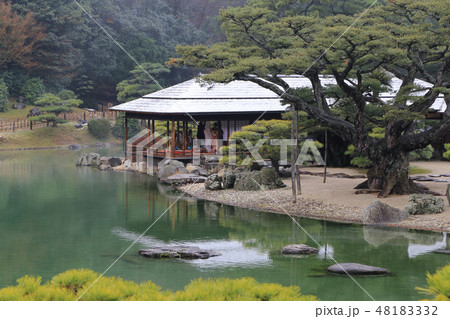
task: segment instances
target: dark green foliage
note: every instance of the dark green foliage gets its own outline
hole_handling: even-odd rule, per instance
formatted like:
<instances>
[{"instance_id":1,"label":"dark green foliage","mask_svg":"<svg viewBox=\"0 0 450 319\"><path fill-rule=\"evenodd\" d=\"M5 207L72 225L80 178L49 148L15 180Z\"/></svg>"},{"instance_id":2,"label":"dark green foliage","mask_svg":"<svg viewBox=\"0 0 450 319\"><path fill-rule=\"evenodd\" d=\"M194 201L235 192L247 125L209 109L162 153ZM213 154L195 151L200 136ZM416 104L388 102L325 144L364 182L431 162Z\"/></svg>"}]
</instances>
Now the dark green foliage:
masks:
<instances>
[{"instance_id":1,"label":"dark green foliage","mask_svg":"<svg viewBox=\"0 0 450 319\"><path fill-rule=\"evenodd\" d=\"M169 69L160 63L143 63L140 67L136 67L130 73L131 77L128 79L121 82L117 85L117 89L118 93L117 98L119 102L126 102L143 96L161 89L161 86L165 86L168 81ZM158 79L159 86L153 79Z\"/></svg>"},{"instance_id":2,"label":"dark green foliage","mask_svg":"<svg viewBox=\"0 0 450 319\"><path fill-rule=\"evenodd\" d=\"M124 114L120 113L117 117L114 126L113 126L111 131L113 135L120 138L124 138L125 136L125 118ZM135 135L141 131L142 129L137 119L128 119L128 137L131 137Z\"/></svg>"},{"instance_id":3,"label":"dark green foliage","mask_svg":"<svg viewBox=\"0 0 450 319\"><path fill-rule=\"evenodd\" d=\"M42 79L38 78L29 78L25 83L21 89L20 94L21 95L25 97L26 102L30 104L34 104L36 99L45 93L45 88Z\"/></svg>"},{"instance_id":4,"label":"dark green foliage","mask_svg":"<svg viewBox=\"0 0 450 319\"><path fill-rule=\"evenodd\" d=\"M0 79L0 112L4 112L7 110L8 100L8 88L4 81Z\"/></svg>"},{"instance_id":5,"label":"dark green foliage","mask_svg":"<svg viewBox=\"0 0 450 319\"><path fill-rule=\"evenodd\" d=\"M94 119L88 122L88 130L92 135L98 139L103 140L107 139L110 133L111 129L111 125L109 121L109 120L102 118L98 119Z\"/></svg>"}]
</instances>

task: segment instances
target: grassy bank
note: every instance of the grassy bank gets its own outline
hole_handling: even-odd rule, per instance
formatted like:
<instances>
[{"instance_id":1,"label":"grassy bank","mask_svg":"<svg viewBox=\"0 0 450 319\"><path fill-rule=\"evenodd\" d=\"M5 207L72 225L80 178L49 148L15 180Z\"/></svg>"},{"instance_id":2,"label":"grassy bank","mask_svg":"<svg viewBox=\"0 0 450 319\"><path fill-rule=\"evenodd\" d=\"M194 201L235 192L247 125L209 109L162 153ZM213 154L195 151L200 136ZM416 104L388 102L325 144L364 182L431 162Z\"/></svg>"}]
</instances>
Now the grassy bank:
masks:
<instances>
[{"instance_id":1,"label":"grassy bank","mask_svg":"<svg viewBox=\"0 0 450 319\"><path fill-rule=\"evenodd\" d=\"M98 140L89 133L86 126L82 129L77 129L74 127L74 123L69 123L65 124L60 124L57 128L51 127L47 127L30 130L11 133L1 133L2 138L0 141L0 150L23 148L39 148L50 147L67 146L72 144L89 145L94 145L99 142L108 143L121 143L121 140L111 135L105 140Z\"/></svg>"}]
</instances>

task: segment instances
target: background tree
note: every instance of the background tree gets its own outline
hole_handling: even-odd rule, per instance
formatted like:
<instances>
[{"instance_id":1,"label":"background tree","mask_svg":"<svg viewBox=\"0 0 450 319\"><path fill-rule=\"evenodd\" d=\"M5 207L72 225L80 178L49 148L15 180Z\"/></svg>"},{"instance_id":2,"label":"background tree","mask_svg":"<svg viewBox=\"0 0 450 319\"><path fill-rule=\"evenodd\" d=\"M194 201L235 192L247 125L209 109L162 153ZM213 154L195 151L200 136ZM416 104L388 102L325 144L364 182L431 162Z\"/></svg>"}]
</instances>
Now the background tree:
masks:
<instances>
[{"instance_id":1,"label":"background tree","mask_svg":"<svg viewBox=\"0 0 450 319\"><path fill-rule=\"evenodd\" d=\"M158 83L163 86L168 82L168 75L171 73L169 68L159 63L145 63L130 72L131 77L128 79L121 82L117 85L117 89L118 93L117 98L119 102L126 102L138 98L161 89L161 88L151 77L158 79Z\"/></svg>"},{"instance_id":2,"label":"background tree","mask_svg":"<svg viewBox=\"0 0 450 319\"><path fill-rule=\"evenodd\" d=\"M35 56L36 56L40 43L45 36L42 26L38 24L34 17L32 12L30 11L24 16L19 15L12 7L10 2L0 2L0 69L5 68L8 64L15 63L27 69L29 69L36 66Z\"/></svg>"},{"instance_id":3,"label":"background tree","mask_svg":"<svg viewBox=\"0 0 450 319\"><path fill-rule=\"evenodd\" d=\"M417 124L440 94L448 99L449 91L445 79L450 70L450 8L446 0L432 0L425 2L413 0L397 0L371 10L361 19L355 23L355 17L336 15L323 18L315 16L289 16L281 18L272 9L249 7L222 10L221 16L228 41L211 47L199 46L179 47L178 51L182 56L178 62L199 67L207 67L216 69L204 79L225 82L236 80L251 81L278 94L288 104L303 111L339 136L348 144L353 144L360 154L369 158L375 165L368 171L368 180L364 187L381 190L380 196L396 193L400 194L425 191L409 180L409 152L426 147L431 142L440 138L450 127L450 108L437 126L421 131L415 130ZM328 104L326 92L320 81L320 74L331 74L336 81L337 87L345 96L354 116L350 118L342 118L337 111L339 104L332 107ZM382 86L382 79L377 79L376 74L388 70L401 80L400 90L392 102L387 103L378 97L376 88ZM278 74L303 74L310 80L316 104L309 103L295 92ZM383 126L385 133L383 138L372 138L370 134L372 125ZM427 88L421 88L413 82L422 77L432 84ZM370 109L380 110L380 116L370 117ZM416 96L418 91L426 92L423 96Z\"/></svg>"},{"instance_id":4,"label":"background tree","mask_svg":"<svg viewBox=\"0 0 450 319\"><path fill-rule=\"evenodd\" d=\"M8 89L6 85L3 80L0 79L0 112L4 112L8 109L7 108L9 102L8 97Z\"/></svg>"}]
</instances>

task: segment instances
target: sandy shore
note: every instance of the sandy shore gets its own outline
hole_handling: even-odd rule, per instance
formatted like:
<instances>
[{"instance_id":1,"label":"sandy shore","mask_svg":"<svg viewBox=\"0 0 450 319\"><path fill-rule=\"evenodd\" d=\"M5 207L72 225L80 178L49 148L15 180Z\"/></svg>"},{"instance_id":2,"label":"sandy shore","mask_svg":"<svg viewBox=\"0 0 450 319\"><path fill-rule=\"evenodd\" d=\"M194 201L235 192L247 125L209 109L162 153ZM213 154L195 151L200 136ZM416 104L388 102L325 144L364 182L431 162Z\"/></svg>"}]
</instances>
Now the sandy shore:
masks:
<instances>
[{"instance_id":1,"label":"sandy shore","mask_svg":"<svg viewBox=\"0 0 450 319\"><path fill-rule=\"evenodd\" d=\"M209 191L205 190L203 184L187 185L180 187L181 190L192 196L225 204L263 211L326 220L353 223L362 223L364 208L378 199L376 194L355 194L354 187L365 179L327 178L327 183L323 184L323 177L308 175L301 175L302 195L298 196L297 204L292 203L292 190L290 186L290 179L283 180L288 187L269 191L247 192L231 190ZM443 196L446 206L444 212L440 214L430 215L411 216L402 222L388 225L390 226L429 230L443 232L450 232L450 209L447 199ZM450 162L417 162L413 165L430 170L432 174L450 174ZM385 203L396 208L403 209L408 201L409 195L395 195L380 200ZM447 187L447 183L437 182L421 182L434 191L444 194ZM351 175L361 175L356 169L348 168L329 168L328 173L343 173ZM323 172L323 168L307 168L311 172Z\"/></svg>"}]
</instances>

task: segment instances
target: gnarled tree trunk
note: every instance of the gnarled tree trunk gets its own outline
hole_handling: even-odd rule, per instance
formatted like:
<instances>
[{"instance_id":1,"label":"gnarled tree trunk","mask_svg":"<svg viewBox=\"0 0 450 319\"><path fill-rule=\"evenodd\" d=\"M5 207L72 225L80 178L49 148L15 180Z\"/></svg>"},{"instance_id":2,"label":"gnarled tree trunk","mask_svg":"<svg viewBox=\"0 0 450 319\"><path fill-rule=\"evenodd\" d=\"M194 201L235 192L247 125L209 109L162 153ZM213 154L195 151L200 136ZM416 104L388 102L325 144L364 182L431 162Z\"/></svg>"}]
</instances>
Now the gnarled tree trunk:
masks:
<instances>
[{"instance_id":1,"label":"gnarled tree trunk","mask_svg":"<svg viewBox=\"0 0 450 319\"><path fill-rule=\"evenodd\" d=\"M399 194L422 193L426 192L426 188L413 182L409 177L409 152L405 152L401 150L395 150L395 151L385 154L380 153L372 158L371 159L374 164L374 166L368 170L367 175L368 179L365 183L358 185L358 188L368 188L372 190L381 190L379 197L385 197L391 194Z\"/></svg>"}]
</instances>

